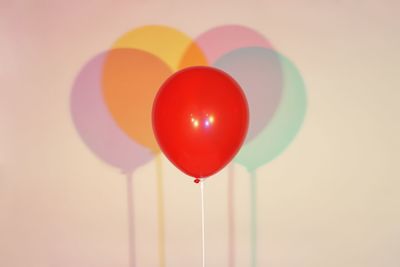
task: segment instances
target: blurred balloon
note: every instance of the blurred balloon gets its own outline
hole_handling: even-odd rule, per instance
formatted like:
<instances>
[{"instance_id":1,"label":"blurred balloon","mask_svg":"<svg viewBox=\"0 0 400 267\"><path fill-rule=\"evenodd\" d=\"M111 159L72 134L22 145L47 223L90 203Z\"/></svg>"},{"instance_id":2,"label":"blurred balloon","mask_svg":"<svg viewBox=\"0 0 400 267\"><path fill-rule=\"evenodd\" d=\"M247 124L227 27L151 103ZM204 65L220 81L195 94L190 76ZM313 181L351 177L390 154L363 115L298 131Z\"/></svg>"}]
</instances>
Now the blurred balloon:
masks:
<instances>
[{"instance_id":1,"label":"blurred balloon","mask_svg":"<svg viewBox=\"0 0 400 267\"><path fill-rule=\"evenodd\" d=\"M259 47L248 47L246 48L241 48L225 54L216 61L212 66L222 69L236 79L245 93L249 104L250 118L249 130L246 141L250 141L258 135L262 130L271 120L280 102L282 93L282 70L279 57L276 52L270 49Z\"/></svg>"},{"instance_id":2,"label":"blurred balloon","mask_svg":"<svg viewBox=\"0 0 400 267\"><path fill-rule=\"evenodd\" d=\"M140 144L148 148L155 153L159 152L159 148L153 134L151 123L151 110L153 101L159 88L166 78L170 76L171 72L170 68L156 56L141 50L133 49L113 49L107 55L103 70L103 91L105 102L118 126L134 140Z\"/></svg>"},{"instance_id":3,"label":"blurred balloon","mask_svg":"<svg viewBox=\"0 0 400 267\"><path fill-rule=\"evenodd\" d=\"M262 35L253 29L239 25L225 25L213 28L201 34L187 49L181 60L180 65L181 68L191 66L193 54L201 48L209 64L212 65L223 55L236 49L247 47L257 47L272 48L271 43Z\"/></svg>"},{"instance_id":4,"label":"blurred balloon","mask_svg":"<svg viewBox=\"0 0 400 267\"><path fill-rule=\"evenodd\" d=\"M102 96L101 83L102 70L107 53L101 53L89 61L80 71L74 83L70 98L70 106L72 118L79 135L92 152L104 161L118 168L127 173L131 173L139 166L145 163L151 159L151 153L143 147L135 143L124 133L119 129L109 113Z\"/></svg>"},{"instance_id":5,"label":"blurred balloon","mask_svg":"<svg viewBox=\"0 0 400 267\"><path fill-rule=\"evenodd\" d=\"M277 57L280 59L283 77L282 97L279 105L273 117L268 124L257 137L250 142L244 145L236 157L235 161L247 167L248 170L252 172L259 167L271 161L283 152L296 136L302 125L305 115L307 103L307 98L304 85L303 80L298 70L291 61L279 53L275 52Z\"/></svg>"},{"instance_id":6,"label":"blurred balloon","mask_svg":"<svg viewBox=\"0 0 400 267\"><path fill-rule=\"evenodd\" d=\"M207 61L203 52L196 43L193 42L192 38L182 32L170 27L159 25L148 25L133 30L125 34L121 37L113 44L113 48L131 48L145 51L157 57L170 67L170 69L175 71L183 67L178 65L184 53L191 47L190 51L186 52L186 66L203 65L207 65Z\"/></svg>"},{"instance_id":7,"label":"blurred balloon","mask_svg":"<svg viewBox=\"0 0 400 267\"><path fill-rule=\"evenodd\" d=\"M190 67L176 73L163 84L158 93L153 106L153 128L158 142L162 150L173 164L188 175L198 178L208 177L221 169L230 162L240 148L246 136L248 125L248 108L246 98L239 85L227 74L220 70L209 67Z\"/></svg>"}]
</instances>

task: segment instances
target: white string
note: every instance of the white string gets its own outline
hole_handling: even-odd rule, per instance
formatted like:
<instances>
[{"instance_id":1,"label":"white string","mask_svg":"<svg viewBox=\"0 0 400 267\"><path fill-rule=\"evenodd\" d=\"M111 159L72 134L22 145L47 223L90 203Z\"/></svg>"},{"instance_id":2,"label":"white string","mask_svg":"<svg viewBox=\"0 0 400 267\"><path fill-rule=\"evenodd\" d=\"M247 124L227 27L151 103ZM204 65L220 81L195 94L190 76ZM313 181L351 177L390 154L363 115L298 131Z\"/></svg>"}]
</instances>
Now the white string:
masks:
<instances>
[{"instance_id":1,"label":"white string","mask_svg":"<svg viewBox=\"0 0 400 267\"><path fill-rule=\"evenodd\" d=\"M205 224L204 199L204 179L201 179L200 183L201 193L201 198L202 216L202 265L203 267L207 266L205 264Z\"/></svg>"}]
</instances>

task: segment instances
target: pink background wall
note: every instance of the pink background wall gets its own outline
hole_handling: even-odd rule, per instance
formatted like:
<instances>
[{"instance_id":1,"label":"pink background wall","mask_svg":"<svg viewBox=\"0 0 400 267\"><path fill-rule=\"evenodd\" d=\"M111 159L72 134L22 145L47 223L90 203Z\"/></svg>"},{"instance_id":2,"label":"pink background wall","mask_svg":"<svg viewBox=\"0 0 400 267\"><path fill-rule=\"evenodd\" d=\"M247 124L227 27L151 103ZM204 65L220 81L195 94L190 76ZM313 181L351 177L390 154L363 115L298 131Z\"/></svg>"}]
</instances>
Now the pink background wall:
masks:
<instances>
[{"instance_id":1,"label":"pink background wall","mask_svg":"<svg viewBox=\"0 0 400 267\"><path fill-rule=\"evenodd\" d=\"M75 130L69 109L71 88L78 72L89 59L108 48L119 36L136 27L149 24L160 24L175 27L194 37L208 29L224 24L231 23L248 26L260 32L297 65L307 86L308 112L301 131L283 155L258 170L258 266L285 267L377 267L400 266L400 204L399 139L400 133L399 118L400 4L396 1L237 1L187 1L179 0L157 1L2 1L0 5L0 266L8 267L79 266L128 266L128 225L125 175L112 166L105 164L89 151ZM163 157L162 161L165 200L166 266L201 266L200 241L200 208L198 188ZM132 185L135 216L135 249L137 266L158 266L157 205L155 160L135 171ZM206 186L208 266L228 266L228 237L227 169L209 180ZM249 174L241 165L235 165L235 202L236 266L250 266L250 203Z\"/></svg>"}]
</instances>

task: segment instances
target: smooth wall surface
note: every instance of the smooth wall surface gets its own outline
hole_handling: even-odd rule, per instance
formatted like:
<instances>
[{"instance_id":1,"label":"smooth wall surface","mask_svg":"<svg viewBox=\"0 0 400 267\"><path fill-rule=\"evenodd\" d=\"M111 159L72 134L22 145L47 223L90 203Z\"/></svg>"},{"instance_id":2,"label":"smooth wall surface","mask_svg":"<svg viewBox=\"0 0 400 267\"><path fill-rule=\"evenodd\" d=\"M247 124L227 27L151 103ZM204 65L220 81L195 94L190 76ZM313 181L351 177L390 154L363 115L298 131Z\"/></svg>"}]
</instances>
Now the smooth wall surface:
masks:
<instances>
[{"instance_id":1,"label":"smooth wall surface","mask_svg":"<svg viewBox=\"0 0 400 267\"><path fill-rule=\"evenodd\" d=\"M399 104L400 94L400 4L396 1L265 1L259 0L185 1L179 0L157 1L3 1L0 6L0 266L10 267L77 266L128 266L127 177L117 169L104 163L88 150L74 127L69 108L69 98L74 79L84 64L95 55L109 48L116 38L136 27L149 24L160 24L175 27L194 37L210 28L231 23L248 26L264 34L275 47L294 62L302 75L307 88L308 108L303 126L296 138L281 156L258 170L258 247L257 266L286 267L396 267L400 265L400 173L398 169L400 142ZM166 266L201 266L200 192L197 186L162 157L165 204ZM157 204L155 159L140 168L133 175L133 194L136 266L159 266L157 236ZM206 183L207 267L228 266L229 248L227 188L229 172L225 169ZM249 174L241 165L235 165L235 266L245 267L251 265L250 191Z\"/></svg>"}]
</instances>

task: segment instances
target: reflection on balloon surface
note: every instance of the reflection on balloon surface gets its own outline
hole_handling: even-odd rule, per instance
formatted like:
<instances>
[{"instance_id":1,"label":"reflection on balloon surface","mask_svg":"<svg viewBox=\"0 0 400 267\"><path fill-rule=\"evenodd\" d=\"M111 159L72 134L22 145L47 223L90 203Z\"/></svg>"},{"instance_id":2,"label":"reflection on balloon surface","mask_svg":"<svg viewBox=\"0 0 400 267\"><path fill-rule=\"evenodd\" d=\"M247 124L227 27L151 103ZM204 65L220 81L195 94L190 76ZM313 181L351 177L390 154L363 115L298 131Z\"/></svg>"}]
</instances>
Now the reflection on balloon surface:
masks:
<instances>
[{"instance_id":1,"label":"reflection on balloon surface","mask_svg":"<svg viewBox=\"0 0 400 267\"><path fill-rule=\"evenodd\" d=\"M237 83L226 73L212 67L192 67L180 71L171 76L162 86L154 102L153 111L153 126L159 145L171 162L188 175L198 178L207 177L222 169L235 155L243 142L248 129L248 108L245 96Z\"/></svg>"}]
</instances>

